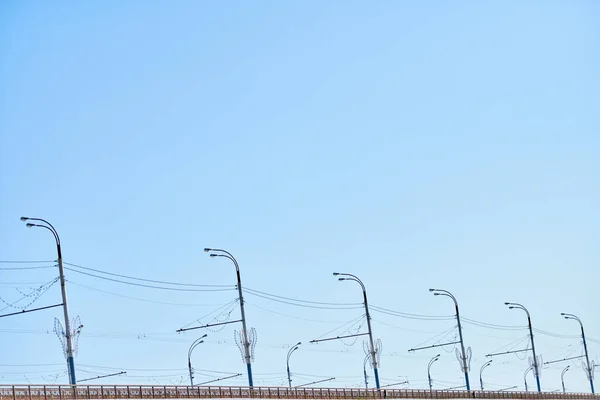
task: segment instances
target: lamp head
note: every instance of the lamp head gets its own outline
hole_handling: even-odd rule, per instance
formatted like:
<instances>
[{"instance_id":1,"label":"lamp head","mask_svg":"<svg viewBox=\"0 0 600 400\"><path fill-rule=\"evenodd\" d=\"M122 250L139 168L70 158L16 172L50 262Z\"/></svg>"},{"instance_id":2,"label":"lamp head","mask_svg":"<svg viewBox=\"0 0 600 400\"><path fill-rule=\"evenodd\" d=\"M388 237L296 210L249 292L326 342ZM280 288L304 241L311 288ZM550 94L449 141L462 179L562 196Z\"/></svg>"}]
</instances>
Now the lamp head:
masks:
<instances>
[{"instance_id":1,"label":"lamp head","mask_svg":"<svg viewBox=\"0 0 600 400\"><path fill-rule=\"evenodd\" d=\"M503 303L506 305L507 305L511 304L508 302Z\"/></svg>"},{"instance_id":2,"label":"lamp head","mask_svg":"<svg viewBox=\"0 0 600 400\"><path fill-rule=\"evenodd\" d=\"M435 292L434 294L433 292L434 296L437 296L441 294L437 292Z\"/></svg>"},{"instance_id":3,"label":"lamp head","mask_svg":"<svg viewBox=\"0 0 600 400\"><path fill-rule=\"evenodd\" d=\"M333 276L337 276L340 274L337 272L333 272Z\"/></svg>"},{"instance_id":4,"label":"lamp head","mask_svg":"<svg viewBox=\"0 0 600 400\"><path fill-rule=\"evenodd\" d=\"M302 344L303 343L299 342L295 345L298 346Z\"/></svg>"},{"instance_id":5,"label":"lamp head","mask_svg":"<svg viewBox=\"0 0 600 400\"><path fill-rule=\"evenodd\" d=\"M347 279L343 277L339 277L338 280L341 281L343 281Z\"/></svg>"},{"instance_id":6,"label":"lamp head","mask_svg":"<svg viewBox=\"0 0 600 400\"><path fill-rule=\"evenodd\" d=\"M509 309L513 309L516 307L513 306L509 306Z\"/></svg>"},{"instance_id":7,"label":"lamp head","mask_svg":"<svg viewBox=\"0 0 600 400\"><path fill-rule=\"evenodd\" d=\"M440 357L441 355L442 354L438 354L437 356L436 354L436 357Z\"/></svg>"},{"instance_id":8,"label":"lamp head","mask_svg":"<svg viewBox=\"0 0 600 400\"><path fill-rule=\"evenodd\" d=\"M20 217L20 220L22 221L26 221L30 218L26 217Z\"/></svg>"},{"instance_id":9,"label":"lamp head","mask_svg":"<svg viewBox=\"0 0 600 400\"><path fill-rule=\"evenodd\" d=\"M212 250L213 249L208 248L204 248L204 252L208 252Z\"/></svg>"},{"instance_id":10,"label":"lamp head","mask_svg":"<svg viewBox=\"0 0 600 400\"><path fill-rule=\"evenodd\" d=\"M217 257L219 255L212 253L209 255L211 258Z\"/></svg>"},{"instance_id":11,"label":"lamp head","mask_svg":"<svg viewBox=\"0 0 600 400\"><path fill-rule=\"evenodd\" d=\"M204 342L205 341L201 340L197 343L199 344L204 343Z\"/></svg>"},{"instance_id":12,"label":"lamp head","mask_svg":"<svg viewBox=\"0 0 600 400\"><path fill-rule=\"evenodd\" d=\"M35 226L35 224L29 223L28 224L27 222L26 227L30 228Z\"/></svg>"},{"instance_id":13,"label":"lamp head","mask_svg":"<svg viewBox=\"0 0 600 400\"><path fill-rule=\"evenodd\" d=\"M205 334L200 338L204 338L207 337L207 334Z\"/></svg>"},{"instance_id":14,"label":"lamp head","mask_svg":"<svg viewBox=\"0 0 600 400\"><path fill-rule=\"evenodd\" d=\"M560 313L561 316L565 316L565 313Z\"/></svg>"},{"instance_id":15,"label":"lamp head","mask_svg":"<svg viewBox=\"0 0 600 400\"><path fill-rule=\"evenodd\" d=\"M432 292L436 290L437 289L430 288L429 291Z\"/></svg>"}]
</instances>

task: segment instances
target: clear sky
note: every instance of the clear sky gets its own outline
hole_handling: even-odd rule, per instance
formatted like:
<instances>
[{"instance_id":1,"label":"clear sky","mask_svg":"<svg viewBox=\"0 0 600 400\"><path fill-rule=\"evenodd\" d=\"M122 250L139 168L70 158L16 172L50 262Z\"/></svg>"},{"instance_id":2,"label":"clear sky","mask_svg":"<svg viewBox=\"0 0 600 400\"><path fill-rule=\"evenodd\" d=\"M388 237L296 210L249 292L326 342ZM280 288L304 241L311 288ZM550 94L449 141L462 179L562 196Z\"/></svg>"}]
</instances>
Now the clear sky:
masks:
<instances>
[{"instance_id":1,"label":"clear sky","mask_svg":"<svg viewBox=\"0 0 600 400\"><path fill-rule=\"evenodd\" d=\"M598 286L600 259L600 3L593 1L402 2L398 1L296 1L181 2L139 1L66 2L4 1L0 4L0 261L56 259L52 236L42 229L26 229L18 217L25 215L47 218L60 231L65 261L89 268L146 279L192 284L227 285L228 291L178 291L132 286L67 270L70 313L84 323L76 360L78 379L124 370L128 375L89 383L187 383L187 350L202 331L175 334L183 326L227 320L228 303L236 299L234 267L224 259L211 259L201 250L206 246L226 248L239 259L244 287L274 295L337 305L302 303L246 292L248 324L257 330L255 384L285 385L285 360L290 344L304 342L290 360L295 385L336 376L324 386L356 387L362 384L363 340L307 344L313 339L365 331L364 323L343 325L362 316L360 286L332 278L332 271L352 272L364 280L372 306L427 316L452 316L451 299L431 296L428 287L448 289L458 298L463 317L499 327L464 322L465 343L473 349L471 381L478 388L479 370L489 352L523 349L525 313L505 308L504 301L523 302L533 315L537 351L548 361L581 355L578 323L561 319L559 312L577 313L586 326L592 358L600 363L600 330ZM408 348L454 340L453 319L412 319L372 310L374 335L382 340L381 384L392 384L408 379L410 388L426 388L427 362L439 352L443 356L432 368L435 389L459 386L464 382L452 347L408 353ZM63 319L60 308L0 319L1 383L67 383L66 366L58 339L52 331L54 316ZM193 355L197 383L246 370L233 339L237 324L212 332ZM0 299L10 304L57 276L57 268L6 270L46 264L0 264ZM486 388L522 387L527 360L509 355L496 358L485 372ZM568 390L588 391L588 384L577 359L565 377ZM569 363L556 363L543 370L542 385L545 390L560 389L560 371ZM15 305L43 306L61 301L56 283L39 299L29 296ZM245 375L222 384L246 384ZM340 309L342 303L359 303L357 308ZM228 318L239 319L239 307Z\"/></svg>"}]
</instances>

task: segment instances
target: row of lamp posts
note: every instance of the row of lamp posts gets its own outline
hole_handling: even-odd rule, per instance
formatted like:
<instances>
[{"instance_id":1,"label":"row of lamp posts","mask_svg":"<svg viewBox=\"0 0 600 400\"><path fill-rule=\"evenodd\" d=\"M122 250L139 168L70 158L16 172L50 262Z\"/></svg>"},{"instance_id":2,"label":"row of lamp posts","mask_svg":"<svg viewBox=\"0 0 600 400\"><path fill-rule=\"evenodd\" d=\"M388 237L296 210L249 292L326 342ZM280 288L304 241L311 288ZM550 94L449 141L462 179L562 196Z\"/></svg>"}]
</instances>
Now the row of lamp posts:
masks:
<instances>
[{"instance_id":1,"label":"row of lamp posts","mask_svg":"<svg viewBox=\"0 0 600 400\"><path fill-rule=\"evenodd\" d=\"M69 317L61 245L60 238L56 229L47 221L41 218L21 217L21 221L25 221L27 227L34 227L43 228L51 232L55 239L58 257L57 261L59 270L66 339L66 357L70 384L75 386L76 382L72 338L72 334ZM220 257L226 258L233 262L236 270L237 286L240 304L242 328L242 343L244 359L247 367L248 381L249 387L253 386L250 345L248 338L240 271L238 262L229 251L221 249L204 248L204 252L209 252L211 258ZM333 276L338 276L340 281L355 281L361 286L367 322L369 341L369 353L364 361L364 368L365 386L368 386L366 370L366 363L370 359L375 378L376 388L380 388L378 365L378 357L374 345L366 289L363 283L359 278L352 274L335 272ZM467 360L464 345L458 303L456 299L450 292L440 289L429 289L435 295L450 297L454 301L462 354L461 358L462 368L464 372L466 388L470 390ZM522 304L506 302L510 309L520 309L526 312L533 356L533 364L530 368L534 370L538 392L541 391L538 360L536 356L530 313ZM583 324L579 318L573 314L561 313L564 318L579 321L585 353L587 370L592 393L594 393L593 374L589 359ZM188 353L188 364L191 385L193 385L193 370L191 364L191 356L193 349L202 342L206 334L192 343ZM301 343L299 342L290 349L287 356L287 367L288 383L291 388L291 377L289 365L290 356L296 350ZM428 370L429 389L433 388L430 372L431 365L438 360L439 354L429 361ZM483 391L482 371L491 364L491 359L480 369L480 384ZM568 366L562 371L561 378L564 392L564 375L569 368Z\"/></svg>"}]
</instances>

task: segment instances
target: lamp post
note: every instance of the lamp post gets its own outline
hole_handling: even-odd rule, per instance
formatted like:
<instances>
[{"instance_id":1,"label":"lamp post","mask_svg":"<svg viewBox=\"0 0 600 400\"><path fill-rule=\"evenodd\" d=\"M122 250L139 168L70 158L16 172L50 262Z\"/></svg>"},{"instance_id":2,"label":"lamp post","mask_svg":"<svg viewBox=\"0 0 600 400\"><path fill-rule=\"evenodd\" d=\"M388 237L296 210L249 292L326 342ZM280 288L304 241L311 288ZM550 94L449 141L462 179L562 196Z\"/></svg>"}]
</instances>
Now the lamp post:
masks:
<instances>
[{"instance_id":1,"label":"lamp post","mask_svg":"<svg viewBox=\"0 0 600 400\"><path fill-rule=\"evenodd\" d=\"M524 375L524 379L525 391L528 392L527 376L528 372L532 370L533 368L533 366L529 366L525 371Z\"/></svg>"},{"instance_id":2,"label":"lamp post","mask_svg":"<svg viewBox=\"0 0 600 400\"><path fill-rule=\"evenodd\" d=\"M299 345L301 345L301 342L299 342L291 348L288 352L287 357L287 363L286 361L287 369L287 375L288 379L289 387L292 388L292 383L290 369L289 363L290 357L294 351L298 349Z\"/></svg>"},{"instance_id":3,"label":"lamp post","mask_svg":"<svg viewBox=\"0 0 600 400\"><path fill-rule=\"evenodd\" d=\"M538 392L541 392L541 389L539 373L539 367L535 349L533 332L532 330L532 326L530 314L526 308L522 305L518 303L505 302L505 305L509 306L509 309L519 309L523 310L527 314L528 324L532 349L533 357L533 368L534 374L536 381Z\"/></svg>"},{"instance_id":4,"label":"lamp post","mask_svg":"<svg viewBox=\"0 0 600 400\"><path fill-rule=\"evenodd\" d=\"M593 379L593 368L590 363L589 358L586 341L584 329L583 325L580 319L576 316L572 314L564 313L560 313L565 319L569 319L576 320L580 325L586 360L587 372L590 384L592 394L595 394Z\"/></svg>"},{"instance_id":5,"label":"lamp post","mask_svg":"<svg viewBox=\"0 0 600 400\"><path fill-rule=\"evenodd\" d=\"M188 365L190 380L190 385L194 387L193 378L193 371L191 361L191 355L193 350L200 344L204 342L205 341L201 340L207 336L207 334L204 334L204 335L194 341L190 347L188 353Z\"/></svg>"},{"instance_id":6,"label":"lamp post","mask_svg":"<svg viewBox=\"0 0 600 400\"><path fill-rule=\"evenodd\" d=\"M367 354L364 359L363 364L363 371L365 384L365 388L368 388L368 377L366 367L366 365L368 361L371 356L370 354Z\"/></svg>"},{"instance_id":7,"label":"lamp post","mask_svg":"<svg viewBox=\"0 0 600 400\"><path fill-rule=\"evenodd\" d=\"M570 369L570 365L567 365L563 370L561 373L561 380L563 391L563 393L566 393L566 390L564 380L564 376L566 372Z\"/></svg>"},{"instance_id":8,"label":"lamp post","mask_svg":"<svg viewBox=\"0 0 600 400\"><path fill-rule=\"evenodd\" d=\"M210 254L210 258L219 257L223 257L227 258L233 262L236 270L237 278L237 285L240 303L242 326L242 337L244 353L244 358L246 363L248 376L249 386L252 387L253 383L251 361L250 345L247 331L243 296L240 272L238 263L231 253L225 250L221 249L204 248L204 252L214 252ZM224 253L222 254L215 254L217 253Z\"/></svg>"},{"instance_id":9,"label":"lamp post","mask_svg":"<svg viewBox=\"0 0 600 400\"><path fill-rule=\"evenodd\" d=\"M374 372L376 387L378 390L380 387L379 377L378 370L378 365L376 352L374 346L371 324L371 319L369 311L367 298L366 289L363 283L359 278L354 275L346 273L340 273L334 272L333 275L341 277L337 278L341 281L347 280L352 281L359 283L362 289L367 322L369 339L370 343L370 348L371 360Z\"/></svg>"},{"instance_id":10,"label":"lamp post","mask_svg":"<svg viewBox=\"0 0 600 400\"><path fill-rule=\"evenodd\" d=\"M490 360L487 362L481 367L480 372L480 385L482 392L484 389L484 387L482 378L482 374L483 370L491 364L493 360Z\"/></svg>"},{"instance_id":11,"label":"lamp post","mask_svg":"<svg viewBox=\"0 0 600 400\"><path fill-rule=\"evenodd\" d=\"M463 337L460 317L458 304L456 299L449 291L438 289L430 289L428 290L437 296L443 296L450 297L453 301L455 305L456 316L458 328L460 342L461 348L462 354L461 352L462 367L465 377L466 390L470 390L470 385L468 372L467 357L465 350Z\"/></svg>"},{"instance_id":12,"label":"lamp post","mask_svg":"<svg viewBox=\"0 0 600 400\"><path fill-rule=\"evenodd\" d=\"M20 217L20 221L36 221L36 223L27 222L26 226L30 228L33 227L38 227L46 229L52 233L55 239L58 257L57 263L58 262L64 317L66 342L66 357L70 384L75 386L76 382L72 338L72 334L69 317L67 302L66 288L60 239L57 231L49 222L40 218Z\"/></svg>"},{"instance_id":13,"label":"lamp post","mask_svg":"<svg viewBox=\"0 0 600 400\"><path fill-rule=\"evenodd\" d=\"M431 367L434 362L438 361L440 354L438 354L429 361L428 368L428 377L429 389L432 390L432 381L430 371Z\"/></svg>"}]
</instances>

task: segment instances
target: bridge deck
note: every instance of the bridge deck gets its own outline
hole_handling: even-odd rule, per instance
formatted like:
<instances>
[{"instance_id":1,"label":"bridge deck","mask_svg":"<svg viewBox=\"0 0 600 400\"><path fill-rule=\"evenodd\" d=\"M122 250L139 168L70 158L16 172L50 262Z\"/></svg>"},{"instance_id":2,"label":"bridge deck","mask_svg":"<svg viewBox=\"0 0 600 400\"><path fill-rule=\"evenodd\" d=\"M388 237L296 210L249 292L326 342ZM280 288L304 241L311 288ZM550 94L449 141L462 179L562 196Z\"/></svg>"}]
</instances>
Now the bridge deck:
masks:
<instances>
[{"instance_id":1,"label":"bridge deck","mask_svg":"<svg viewBox=\"0 0 600 400\"><path fill-rule=\"evenodd\" d=\"M479 391L453 391L397 389L362 389L316 388L254 387L255 388L222 386L217 387L165 386L136 386L132 385L122 386L108 386L30 385L0 385L0 400L69 400L80 399L84 400L121 399L200 399L215 398L238 399L350 399L458 399L468 398L485 399L589 399L600 400L600 395L580 393L557 393Z\"/></svg>"}]
</instances>

